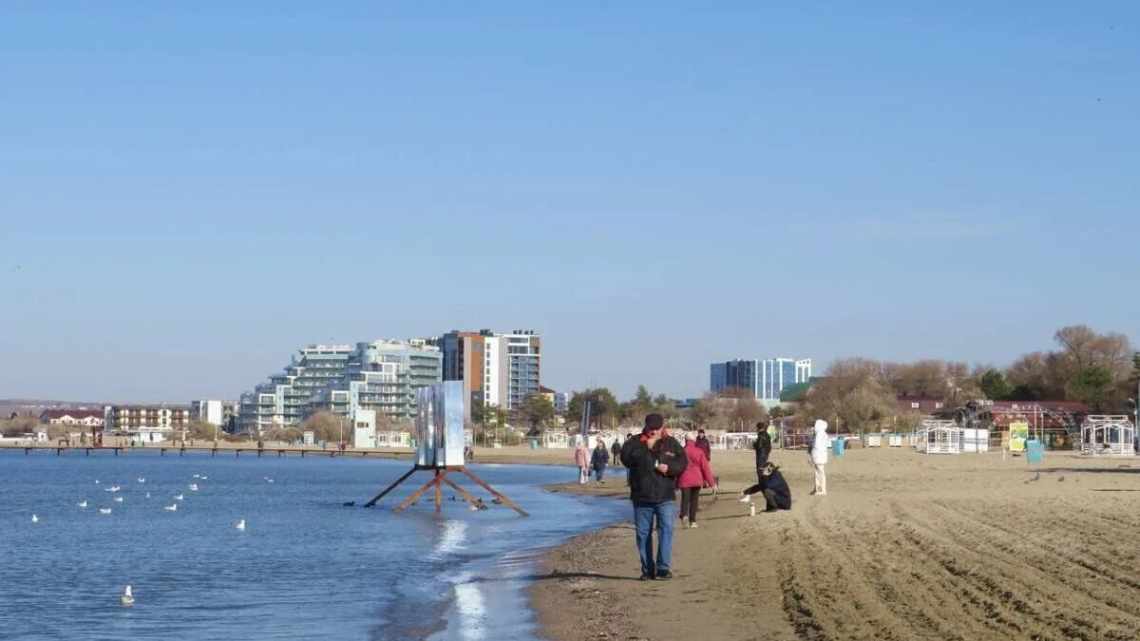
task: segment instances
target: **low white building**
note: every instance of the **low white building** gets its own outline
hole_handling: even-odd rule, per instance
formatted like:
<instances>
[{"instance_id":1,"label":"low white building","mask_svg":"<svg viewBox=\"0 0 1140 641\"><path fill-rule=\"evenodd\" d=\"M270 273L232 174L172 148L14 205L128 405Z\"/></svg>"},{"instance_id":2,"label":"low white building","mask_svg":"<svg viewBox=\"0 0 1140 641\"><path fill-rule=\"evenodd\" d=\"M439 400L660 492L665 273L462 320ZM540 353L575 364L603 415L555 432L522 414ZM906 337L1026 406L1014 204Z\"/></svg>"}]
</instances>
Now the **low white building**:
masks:
<instances>
[{"instance_id":1,"label":"low white building","mask_svg":"<svg viewBox=\"0 0 1140 641\"><path fill-rule=\"evenodd\" d=\"M351 447L355 448L376 448L376 410L357 409L353 412L352 423L353 426Z\"/></svg>"},{"instance_id":2,"label":"low white building","mask_svg":"<svg viewBox=\"0 0 1140 641\"><path fill-rule=\"evenodd\" d=\"M40 422L55 425L62 425L92 427L102 427L104 423L104 410L74 409L49 409L42 412L39 417Z\"/></svg>"}]
</instances>

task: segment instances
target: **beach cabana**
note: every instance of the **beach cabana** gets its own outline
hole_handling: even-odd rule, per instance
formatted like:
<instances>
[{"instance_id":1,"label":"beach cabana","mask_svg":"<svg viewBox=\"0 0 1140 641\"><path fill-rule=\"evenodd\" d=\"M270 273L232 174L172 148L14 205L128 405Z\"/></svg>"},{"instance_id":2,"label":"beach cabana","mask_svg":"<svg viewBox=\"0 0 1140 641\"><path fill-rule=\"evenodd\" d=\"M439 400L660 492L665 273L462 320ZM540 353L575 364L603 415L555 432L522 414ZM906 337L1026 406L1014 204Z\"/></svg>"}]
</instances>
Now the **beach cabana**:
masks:
<instances>
[{"instance_id":1,"label":"beach cabana","mask_svg":"<svg viewBox=\"0 0 1140 641\"><path fill-rule=\"evenodd\" d=\"M1089 415L1081 427L1081 450L1084 455L1107 455L1130 456L1135 454L1135 446L1136 430L1128 416L1120 415Z\"/></svg>"},{"instance_id":2,"label":"beach cabana","mask_svg":"<svg viewBox=\"0 0 1140 641\"><path fill-rule=\"evenodd\" d=\"M961 454L963 446L963 430L954 421L929 419L923 421L922 426L918 433L922 436L916 443L916 449L920 452L928 454Z\"/></svg>"}]
</instances>

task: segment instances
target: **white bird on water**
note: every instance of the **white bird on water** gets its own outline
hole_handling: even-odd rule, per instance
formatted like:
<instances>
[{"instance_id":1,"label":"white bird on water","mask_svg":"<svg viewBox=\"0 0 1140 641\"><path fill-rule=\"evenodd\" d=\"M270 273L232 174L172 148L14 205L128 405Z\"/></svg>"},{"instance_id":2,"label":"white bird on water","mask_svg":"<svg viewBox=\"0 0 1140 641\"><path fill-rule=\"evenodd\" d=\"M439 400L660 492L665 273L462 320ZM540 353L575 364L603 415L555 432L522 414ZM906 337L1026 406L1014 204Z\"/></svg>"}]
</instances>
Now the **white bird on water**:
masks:
<instances>
[{"instance_id":1,"label":"white bird on water","mask_svg":"<svg viewBox=\"0 0 1140 641\"><path fill-rule=\"evenodd\" d=\"M150 494L148 491L145 496L145 498L150 498Z\"/></svg>"},{"instance_id":2,"label":"white bird on water","mask_svg":"<svg viewBox=\"0 0 1140 641\"><path fill-rule=\"evenodd\" d=\"M195 479L199 479L201 478L200 474L194 474L193 477Z\"/></svg>"},{"instance_id":3,"label":"white bird on water","mask_svg":"<svg viewBox=\"0 0 1140 641\"><path fill-rule=\"evenodd\" d=\"M32 523L38 523L39 521L39 519L37 515L35 514L33 514L31 519L32 521Z\"/></svg>"},{"instance_id":4,"label":"white bird on water","mask_svg":"<svg viewBox=\"0 0 1140 641\"><path fill-rule=\"evenodd\" d=\"M198 491L198 485L192 482L189 486L189 490L192 491Z\"/></svg>"},{"instance_id":5,"label":"white bird on water","mask_svg":"<svg viewBox=\"0 0 1140 641\"><path fill-rule=\"evenodd\" d=\"M243 532L246 528L246 521L243 519L241 519L236 523L235 528Z\"/></svg>"},{"instance_id":6,"label":"white bird on water","mask_svg":"<svg viewBox=\"0 0 1140 641\"><path fill-rule=\"evenodd\" d=\"M125 588L123 593L120 598L121 605L128 607L132 606L134 604L135 600L132 593L132 587L128 584Z\"/></svg>"},{"instance_id":7,"label":"white bird on water","mask_svg":"<svg viewBox=\"0 0 1140 641\"><path fill-rule=\"evenodd\" d=\"M103 515L111 514L112 512L112 508L99 508L100 515L101 514L105 514Z\"/></svg>"},{"instance_id":8,"label":"white bird on water","mask_svg":"<svg viewBox=\"0 0 1140 641\"><path fill-rule=\"evenodd\" d=\"M182 501L184 497L184 495L182 494L180 494L173 497L175 501Z\"/></svg>"},{"instance_id":9,"label":"white bird on water","mask_svg":"<svg viewBox=\"0 0 1140 641\"><path fill-rule=\"evenodd\" d=\"M201 480L208 480L208 477L206 475L202 475L201 478Z\"/></svg>"},{"instance_id":10,"label":"white bird on water","mask_svg":"<svg viewBox=\"0 0 1140 641\"><path fill-rule=\"evenodd\" d=\"M88 502L85 498L84 500L78 503L78 507L82 508L86 508L88 506Z\"/></svg>"},{"instance_id":11,"label":"white bird on water","mask_svg":"<svg viewBox=\"0 0 1140 641\"><path fill-rule=\"evenodd\" d=\"M115 502L122 503L124 499L120 496L117 496L113 498L114 503Z\"/></svg>"},{"instance_id":12,"label":"white bird on water","mask_svg":"<svg viewBox=\"0 0 1140 641\"><path fill-rule=\"evenodd\" d=\"M95 481L95 484L100 484L100 482L97 478Z\"/></svg>"},{"instance_id":13,"label":"white bird on water","mask_svg":"<svg viewBox=\"0 0 1140 641\"><path fill-rule=\"evenodd\" d=\"M143 477L138 477L137 480L137 482L141 484L146 482L146 479Z\"/></svg>"},{"instance_id":14,"label":"white bird on water","mask_svg":"<svg viewBox=\"0 0 1140 641\"><path fill-rule=\"evenodd\" d=\"M179 504L175 503L174 504L167 506L164 507L164 510L173 512L177 511L178 505Z\"/></svg>"}]
</instances>

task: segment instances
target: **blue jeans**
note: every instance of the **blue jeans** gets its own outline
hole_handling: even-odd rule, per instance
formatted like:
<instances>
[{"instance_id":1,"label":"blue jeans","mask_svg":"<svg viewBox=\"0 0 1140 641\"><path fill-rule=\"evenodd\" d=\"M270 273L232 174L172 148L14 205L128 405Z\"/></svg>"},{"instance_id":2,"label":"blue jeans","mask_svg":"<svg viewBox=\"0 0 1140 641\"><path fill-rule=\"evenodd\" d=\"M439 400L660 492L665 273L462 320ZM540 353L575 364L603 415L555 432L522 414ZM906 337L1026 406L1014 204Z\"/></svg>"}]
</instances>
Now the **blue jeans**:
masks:
<instances>
[{"instance_id":1,"label":"blue jeans","mask_svg":"<svg viewBox=\"0 0 1140 641\"><path fill-rule=\"evenodd\" d=\"M596 481L601 482L603 479L605 467L595 467L595 473Z\"/></svg>"},{"instance_id":2,"label":"blue jeans","mask_svg":"<svg viewBox=\"0 0 1140 641\"><path fill-rule=\"evenodd\" d=\"M642 573L653 577L657 572L670 570L673 532L677 516L675 502L670 500L657 503L634 503L634 520L636 535L636 544L639 553ZM658 547L656 557L654 559L652 532L654 528L654 519L656 519L656 527L658 534Z\"/></svg>"}]
</instances>

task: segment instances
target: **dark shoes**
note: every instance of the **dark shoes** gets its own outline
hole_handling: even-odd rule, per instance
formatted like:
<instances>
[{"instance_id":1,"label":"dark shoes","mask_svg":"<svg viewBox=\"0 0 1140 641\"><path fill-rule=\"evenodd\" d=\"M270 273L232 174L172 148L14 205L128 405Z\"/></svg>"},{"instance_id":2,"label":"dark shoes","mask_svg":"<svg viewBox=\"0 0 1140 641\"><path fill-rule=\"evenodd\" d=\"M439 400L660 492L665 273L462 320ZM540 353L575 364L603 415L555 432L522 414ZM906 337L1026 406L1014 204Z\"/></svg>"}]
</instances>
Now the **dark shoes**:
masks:
<instances>
[{"instance_id":1,"label":"dark shoes","mask_svg":"<svg viewBox=\"0 0 1140 641\"><path fill-rule=\"evenodd\" d=\"M640 581L645 581L652 580L653 576L649 574L645 573L642 573L639 578Z\"/></svg>"},{"instance_id":2,"label":"dark shoes","mask_svg":"<svg viewBox=\"0 0 1140 641\"><path fill-rule=\"evenodd\" d=\"M672 573L668 570L661 570L656 573L656 580L667 580L672 578Z\"/></svg>"}]
</instances>

